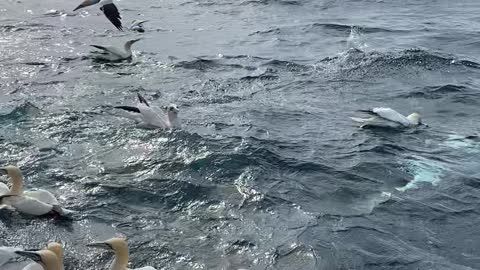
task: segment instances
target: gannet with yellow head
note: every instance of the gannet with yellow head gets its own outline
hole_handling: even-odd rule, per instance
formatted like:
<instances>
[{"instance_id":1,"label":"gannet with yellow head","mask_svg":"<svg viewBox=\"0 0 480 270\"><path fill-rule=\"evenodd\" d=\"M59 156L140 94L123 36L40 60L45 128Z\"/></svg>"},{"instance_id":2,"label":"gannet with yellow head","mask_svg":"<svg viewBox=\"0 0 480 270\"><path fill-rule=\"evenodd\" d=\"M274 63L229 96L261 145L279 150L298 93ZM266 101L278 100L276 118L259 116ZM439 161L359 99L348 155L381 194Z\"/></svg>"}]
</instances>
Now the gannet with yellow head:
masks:
<instances>
[{"instance_id":1,"label":"gannet with yellow head","mask_svg":"<svg viewBox=\"0 0 480 270\"><path fill-rule=\"evenodd\" d=\"M99 248L115 252L115 258L111 265L110 264L109 270L157 270L153 267L149 266L133 269L128 269L129 255L129 250L128 245L125 239L121 238L112 238L103 242L96 242L87 244L88 247L92 247Z\"/></svg>"},{"instance_id":2,"label":"gannet with yellow head","mask_svg":"<svg viewBox=\"0 0 480 270\"><path fill-rule=\"evenodd\" d=\"M66 215L71 213L73 211L62 208L53 194L48 191L41 189L37 189L29 191L24 191L23 187L24 185L23 176L19 168L13 165L9 165L4 167L0 167L0 174L7 174L11 180L11 187L8 194L0 195L0 205L5 204L11 206L21 213L37 216L44 215L53 212L62 215Z\"/></svg>"},{"instance_id":3,"label":"gannet with yellow head","mask_svg":"<svg viewBox=\"0 0 480 270\"><path fill-rule=\"evenodd\" d=\"M48 250L54 252L57 257L59 261L60 265L60 270L64 270L64 255L63 246L60 244L56 242L50 242L44 250ZM44 270L43 266L37 262L33 262L24 267L23 270Z\"/></svg>"},{"instance_id":4,"label":"gannet with yellow head","mask_svg":"<svg viewBox=\"0 0 480 270\"><path fill-rule=\"evenodd\" d=\"M360 123L360 128L369 127L385 127L400 128L415 127L421 125L427 126L422 123L422 119L420 113L413 113L407 116L405 116L390 108L379 107L368 110L358 110L361 112L366 113L372 115L372 117L368 118L349 117L354 121Z\"/></svg>"},{"instance_id":5,"label":"gannet with yellow head","mask_svg":"<svg viewBox=\"0 0 480 270\"><path fill-rule=\"evenodd\" d=\"M32 260L43 268L43 270L61 270L64 268L63 267L60 263L60 261L53 251L47 250L42 250L38 251L16 251L15 253L21 256L27 257L28 258ZM22 270L29 270L33 268L26 268L30 266L28 265Z\"/></svg>"}]
</instances>

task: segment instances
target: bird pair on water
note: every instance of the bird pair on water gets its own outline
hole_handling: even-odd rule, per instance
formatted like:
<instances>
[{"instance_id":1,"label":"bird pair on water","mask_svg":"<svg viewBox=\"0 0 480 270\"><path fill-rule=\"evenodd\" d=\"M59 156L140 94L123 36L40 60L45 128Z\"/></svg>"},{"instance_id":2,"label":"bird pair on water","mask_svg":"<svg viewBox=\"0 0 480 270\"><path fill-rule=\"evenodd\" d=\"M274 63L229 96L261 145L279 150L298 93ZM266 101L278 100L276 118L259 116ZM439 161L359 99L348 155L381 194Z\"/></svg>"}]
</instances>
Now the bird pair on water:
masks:
<instances>
[{"instance_id":1,"label":"bird pair on water","mask_svg":"<svg viewBox=\"0 0 480 270\"><path fill-rule=\"evenodd\" d=\"M59 203L53 194L46 190L38 189L23 191L24 183L22 174L19 168L15 166L10 165L0 168L0 172L6 174L10 177L11 185L10 189L5 183L0 183L0 208L5 208L17 211L26 214L36 216L40 216L48 214L52 214L64 216L71 215L74 211L63 208ZM63 270L63 248L57 243L50 243L46 250L34 251L30 251L11 249L11 253L27 257L42 266L44 270ZM113 238L103 242L97 242L89 244L86 246L105 249L115 252L115 258L109 269L114 270L127 270L128 260L128 246L126 240L121 238ZM0 249L0 268L12 255L8 255L7 249ZM36 264L28 265L23 270L34 270L42 268L35 268ZM156 270L152 267L144 267L138 269L145 270ZM7 257L7 260L3 260L2 257Z\"/></svg>"},{"instance_id":2,"label":"bird pair on water","mask_svg":"<svg viewBox=\"0 0 480 270\"><path fill-rule=\"evenodd\" d=\"M55 242L53 242L48 244L46 249L38 250L23 250L15 248L0 248L0 268L2 265L3 260L1 260L2 256L8 259L17 255L19 255L30 259L35 262L29 264L22 269L25 270L64 270L64 251L62 245ZM105 241L92 243L85 245L88 247L98 248L114 252L115 253L115 257L108 269L113 270L129 270L128 265L129 259L129 249L126 240L122 238L112 238ZM156 270L154 267L148 266L130 270Z\"/></svg>"}]
</instances>

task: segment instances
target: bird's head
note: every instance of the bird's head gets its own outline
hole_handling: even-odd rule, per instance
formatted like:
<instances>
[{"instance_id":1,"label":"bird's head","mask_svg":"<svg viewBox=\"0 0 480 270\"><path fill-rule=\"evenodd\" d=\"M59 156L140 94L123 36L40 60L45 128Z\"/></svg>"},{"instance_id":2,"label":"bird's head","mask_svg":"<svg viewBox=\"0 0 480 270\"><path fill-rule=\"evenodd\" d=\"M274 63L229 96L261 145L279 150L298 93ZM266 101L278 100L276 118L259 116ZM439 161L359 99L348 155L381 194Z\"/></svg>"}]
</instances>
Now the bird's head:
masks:
<instances>
[{"instance_id":1,"label":"bird's head","mask_svg":"<svg viewBox=\"0 0 480 270\"><path fill-rule=\"evenodd\" d=\"M37 251L16 251L15 253L19 255L30 259L39 264L43 266L44 270L45 269L59 270L61 268L60 263L55 253L49 250L41 250Z\"/></svg>"},{"instance_id":2,"label":"bird's head","mask_svg":"<svg viewBox=\"0 0 480 270\"><path fill-rule=\"evenodd\" d=\"M11 165L6 165L8 166L0 167L0 175L2 174L10 176L12 178L18 178L22 177L22 174L19 168L15 166Z\"/></svg>"},{"instance_id":3,"label":"bird's head","mask_svg":"<svg viewBox=\"0 0 480 270\"><path fill-rule=\"evenodd\" d=\"M138 39L136 39L130 40L126 42L126 46L131 46L135 43L141 40L140 38Z\"/></svg>"},{"instance_id":4,"label":"bird's head","mask_svg":"<svg viewBox=\"0 0 480 270\"><path fill-rule=\"evenodd\" d=\"M128 250L128 246L126 240L122 238L112 238L102 242L94 242L86 245L89 247L99 248L102 249L116 252L126 250Z\"/></svg>"},{"instance_id":5,"label":"bird's head","mask_svg":"<svg viewBox=\"0 0 480 270\"><path fill-rule=\"evenodd\" d=\"M413 113L407 116L408 119L415 125L421 125L422 123L422 119L420 114L416 112L414 113Z\"/></svg>"},{"instance_id":6,"label":"bird's head","mask_svg":"<svg viewBox=\"0 0 480 270\"><path fill-rule=\"evenodd\" d=\"M177 114L179 111L179 107L175 104L171 104L166 107L167 113L172 113Z\"/></svg>"}]
</instances>

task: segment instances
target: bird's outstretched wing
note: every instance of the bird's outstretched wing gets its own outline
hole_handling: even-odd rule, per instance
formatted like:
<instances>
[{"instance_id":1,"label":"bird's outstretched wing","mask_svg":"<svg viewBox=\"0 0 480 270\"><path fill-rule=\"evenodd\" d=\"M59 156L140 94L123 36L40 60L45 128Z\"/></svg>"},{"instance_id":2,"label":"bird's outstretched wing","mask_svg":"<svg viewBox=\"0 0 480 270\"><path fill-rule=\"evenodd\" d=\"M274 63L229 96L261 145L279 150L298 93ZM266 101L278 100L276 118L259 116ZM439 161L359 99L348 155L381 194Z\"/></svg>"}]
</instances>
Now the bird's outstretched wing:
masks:
<instances>
[{"instance_id":1,"label":"bird's outstretched wing","mask_svg":"<svg viewBox=\"0 0 480 270\"><path fill-rule=\"evenodd\" d=\"M118 30L123 31L123 30L120 13L119 12L115 4L113 3L109 3L104 5L100 8L102 10L105 15L110 21Z\"/></svg>"},{"instance_id":2,"label":"bird's outstretched wing","mask_svg":"<svg viewBox=\"0 0 480 270\"><path fill-rule=\"evenodd\" d=\"M100 0L87 0L83 1L80 5L76 7L73 11L75 11L82 8L96 4L100 2Z\"/></svg>"},{"instance_id":3,"label":"bird's outstretched wing","mask_svg":"<svg viewBox=\"0 0 480 270\"><path fill-rule=\"evenodd\" d=\"M390 108L389 108L377 107L379 108L374 108L370 110L360 110L360 111L375 115L389 121L395 122L400 124L404 126L408 126L410 125L410 121L405 116Z\"/></svg>"}]
</instances>

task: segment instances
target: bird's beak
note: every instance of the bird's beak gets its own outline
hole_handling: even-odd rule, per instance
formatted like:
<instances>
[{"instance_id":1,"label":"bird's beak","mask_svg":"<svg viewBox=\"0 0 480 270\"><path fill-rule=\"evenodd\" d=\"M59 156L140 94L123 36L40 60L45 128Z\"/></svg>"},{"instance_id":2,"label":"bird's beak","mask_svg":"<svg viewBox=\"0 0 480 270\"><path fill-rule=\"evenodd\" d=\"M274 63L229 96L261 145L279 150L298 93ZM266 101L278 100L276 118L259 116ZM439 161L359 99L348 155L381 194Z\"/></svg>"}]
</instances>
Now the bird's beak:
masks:
<instances>
[{"instance_id":1,"label":"bird's beak","mask_svg":"<svg viewBox=\"0 0 480 270\"><path fill-rule=\"evenodd\" d=\"M110 244L103 242L95 242L85 245L88 247L98 248L102 249L111 250L112 248Z\"/></svg>"},{"instance_id":2,"label":"bird's beak","mask_svg":"<svg viewBox=\"0 0 480 270\"><path fill-rule=\"evenodd\" d=\"M92 5L100 1L84 0L86 1L83 1L80 5L76 7L73 11L75 11L82 8Z\"/></svg>"},{"instance_id":3,"label":"bird's beak","mask_svg":"<svg viewBox=\"0 0 480 270\"><path fill-rule=\"evenodd\" d=\"M141 40L140 38L138 39L132 40L132 44L137 42Z\"/></svg>"},{"instance_id":4,"label":"bird's beak","mask_svg":"<svg viewBox=\"0 0 480 270\"><path fill-rule=\"evenodd\" d=\"M421 125L425 127L429 127L429 125L424 123L421 123Z\"/></svg>"},{"instance_id":5,"label":"bird's beak","mask_svg":"<svg viewBox=\"0 0 480 270\"><path fill-rule=\"evenodd\" d=\"M42 260L42 259L39 253L35 251L15 251L15 253L19 255L30 259L34 261L35 262L41 262Z\"/></svg>"}]
</instances>

